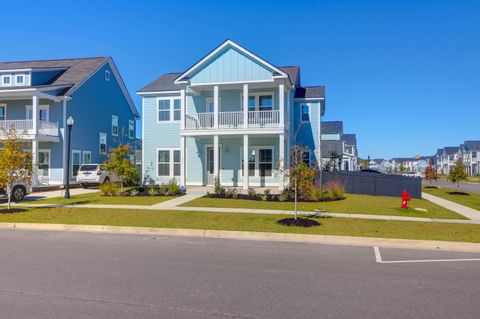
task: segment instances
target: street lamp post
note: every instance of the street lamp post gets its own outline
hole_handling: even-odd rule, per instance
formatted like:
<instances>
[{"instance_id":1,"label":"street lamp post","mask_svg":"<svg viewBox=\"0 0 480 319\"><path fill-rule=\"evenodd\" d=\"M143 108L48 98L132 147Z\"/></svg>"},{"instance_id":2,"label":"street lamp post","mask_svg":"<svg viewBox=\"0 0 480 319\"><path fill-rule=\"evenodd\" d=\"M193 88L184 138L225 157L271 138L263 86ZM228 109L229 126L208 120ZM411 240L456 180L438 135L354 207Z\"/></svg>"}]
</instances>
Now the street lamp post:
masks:
<instances>
[{"instance_id":1,"label":"street lamp post","mask_svg":"<svg viewBox=\"0 0 480 319\"><path fill-rule=\"evenodd\" d=\"M70 198L69 180L70 170L70 158L71 150L70 152L71 146L71 131L74 123L74 119L70 116L67 120L68 136L68 143L67 150L68 148L67 159L66 182L64 198Z\"/></svg>"}]
</instances>

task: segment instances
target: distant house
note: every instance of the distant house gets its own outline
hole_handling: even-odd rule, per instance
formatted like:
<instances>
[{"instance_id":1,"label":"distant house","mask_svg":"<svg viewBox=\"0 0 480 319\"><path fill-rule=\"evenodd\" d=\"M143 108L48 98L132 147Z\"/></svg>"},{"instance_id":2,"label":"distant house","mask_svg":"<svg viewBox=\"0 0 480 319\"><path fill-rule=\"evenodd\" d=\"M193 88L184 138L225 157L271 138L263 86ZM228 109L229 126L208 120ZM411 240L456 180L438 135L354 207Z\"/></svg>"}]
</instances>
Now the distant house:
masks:
<instances>
[{"instance_id":1,"label":"distant house","mask_svg":"<svg viewBox=\"0 0 480 319\"><path fill-rule=\"evenodd\" d=\"M480 175L480 141L466 141L460 146L459 151L460 155L465 165L467 170L467 174L472 175Z\"/></svg>"},{"instance_id":2,"label":"distant house","mask_svg":"<svg viewBox=\"0 0 480 319\"><path fill-rule=\"evenodd\" d=\"M321 141L322 161L324 165L330 162L337 162L340 167L340 170L353 171L358 169L358 153L356 135L354 134L343 134L343 122L339 121L324 121L321 126Z\"/></svg>"},{"instance_id":3,"label":"distant house","mask_svg":"<svg viewBox=\"0 0 480 319\"><path fill-rule=\"evenodd\" d=\"M14 129L25 142L32 154L33 170L33 185L46 184L63 184L67 179L74 180L81 163L100 163L106 159L108 149L122 143L133 143L135 139L135 123L139 115L112 58L107 57L15 62L0 62L0 129ZM70 176L67 176L66 120L70 116L74 118L71 142Z\"/></svg>"},{"instance_id":4,"label":"distant house","mask_svg":"<svg viewBox=\"0 0 480 319\"><path fill-rule=\"evenodd\" d=\"M449 147L445 147L442 149L437 150L436 158L437 172L440 174L444 175L448 175L452 167L454 166L457 159L460 158L459 147L451 146Z\"/></svg>"}]
</instances>

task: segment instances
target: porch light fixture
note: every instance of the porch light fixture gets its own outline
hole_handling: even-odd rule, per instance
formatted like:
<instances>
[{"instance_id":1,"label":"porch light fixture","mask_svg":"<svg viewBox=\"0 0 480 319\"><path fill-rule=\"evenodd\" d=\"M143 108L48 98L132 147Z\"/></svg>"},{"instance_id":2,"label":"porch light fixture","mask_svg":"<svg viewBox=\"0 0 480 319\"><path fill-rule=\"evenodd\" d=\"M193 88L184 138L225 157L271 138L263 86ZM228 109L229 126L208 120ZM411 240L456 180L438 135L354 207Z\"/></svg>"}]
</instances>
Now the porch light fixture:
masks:
<instances>
[{"instance_id":1,"label":"porch light fixture","mask_svg":"<svg viewBox=\"0 0 480 319\"><path fill-rule=\"evenodd\" d=\"M70 168L71 140L71 131L74 123L74 119L70 116L67 120L68 138L68 143L67 150L68 148L67 159L67 167L66 176L65 183L66 181L65 189L64 198L70 198L69 180Z\"/></svg>"}]
</instances>

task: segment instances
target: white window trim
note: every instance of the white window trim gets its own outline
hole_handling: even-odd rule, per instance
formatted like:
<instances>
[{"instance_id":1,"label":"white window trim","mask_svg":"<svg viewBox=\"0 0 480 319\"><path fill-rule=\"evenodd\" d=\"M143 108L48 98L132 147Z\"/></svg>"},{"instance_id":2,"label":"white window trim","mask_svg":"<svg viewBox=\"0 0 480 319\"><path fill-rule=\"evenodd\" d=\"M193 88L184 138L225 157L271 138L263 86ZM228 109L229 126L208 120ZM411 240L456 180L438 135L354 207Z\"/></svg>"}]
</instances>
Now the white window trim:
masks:
<instances>
[{"instance_id":1,"label":"white window trim","mask_svg":"<svg viewBox=\"0 0 480 319\"><path fill-rule=\"evenodd\" d=\"M273 146L250 146L247 148L256 150L255 151L255 172L254 176L248 176L251 178L267 178L274 177L275 175L275 147ZM271 149L272 151L272 175L268 176L260 176L260 170L259 166L260 162L259 151L262 149ZM240 170L240 174L239 174L242 178L244 175L242 174L243 166L242 164L243 160L243 153L244 147L242 146L239 148L241 149L240 156L240 163L241 165Z\"/></svg>"},{"instance_id":2,"label":"white window trim","mask_svg":"<svg viewBox=\"0 0 480 319\"><path fill-rule=\"evenodd\" d=\"M272 97L272 111L275 110L275 92L273 91L269 92L249 92L248 94L249 98L250 96L254 96L255 98L255 111L260 111L260 106L259 97L262 96L267 95L271 95ZM243 111L243 93L244 92L240 93L240 110Z\"/></svg>"},{"instance_id":3,"label":"white window trim","mask_svg":"<svg viewBox=\"0 0 480 319\"><path fill-rule=\"evenodd\" d=\"M129 120L128 137L130 139L134 139L135 137L135 121L133 120ZM130 136L130 132L133 132L133 136ZM132 130L129 129L133 128L132 129Z\"/></svg>"},{"instance_id":4,"label":"white window trim","mask_svg":"<svg viewBox=\"0 0 480 319\"><path fill-rule=\"evenodd\" d=\"M73 167L74 163L73 162L75 152L76 154L80 154L79 158L80 158L80 166L82 163L82 152L79 150L72 150L71 157L70 170L70 174L72 179L76 177L76 176L73 175Z\"/></svg>"},{"instance_id":5,"label":"white window trim","mask_svg":"<svg viewBox=\"0 0 480 319\"><path fill-rule=\"evenodd\" d=\"M311 109L310 104L306 103L300 103L300 117L301 123L307 123L311 122ZM308 120L304 120L303 118L303 114L302 109L304 106L308 107Z\"/></svg>"},{"instance_id":6,"label":"white window trim","mask_svg":"<svg viewBox=\"0 0 480 319\"><path fill-rule=\"evenodd\" d=\"M110 71L109 70L105 70L105 79L106 81L110 81L111 77Z\"/></svg>"},{"instance_id":7,"label":"white window trim","mask_svg":"<svg viewBox=\"0 0 480 319\"><path fill-rule=\"evenodd\" d=\"M46 123L47 121L48 123L50 119L49 116L50 112L49 111L49 105L39 105L38 108L38 112L40 112L40 110L45 110L47 115ZM31 110L32 110L32 106L30 105L26 105L26 117L24 118L28 119L30 109ZM40 119L38 115L39 121ZM33 117L33 114L32 115Z\"/></svg>"},{"instance_id":8,"label":"white window trim","mask_svg":"<svg viewBox=\"0 0 480 319\"><path fill-rule=\"evenodd\" d=\"M81 163L84 164L84 163L87 164L91 164L92 160L92 152L90 151L82 151ZM90 162L89 163L85 163L85 159L84 161L85 157L84 158L85 154L89 154L90 158Z\"/></svg>"},{"instance_id":9,"label":"white window trim","mask_svg":"<svg viewBox=\"0 0 480 319\"><path fill-rule=\"evenodd\" d=\"M24 74L14 74L15 85L17 86L22 85L26 85L26 75ZM23 82L18 82L17 79L18 76L22 76L23 78Z\"/></svg>"},{"instance_id":10,"label":"white window trim","mask_svg":"<svg viewBox=\"0 0 480 319\"><path fill-rule=\"evenodd\" d=\"M111 132L112 136L114 136L118 137L119 135L119 119L117 115L112 115L111 124ZM117 129L117 133L115 135L113 131L114 125L114 118L116 118L117 126L116 124Z\"/></svg>"},{"instance_id":11,"label":"white window trim","mask_svg":"<svg viewBox=\"0 0 480 319\"><path fill-rule=\"evenodd\" d=\"M107 137L107 133L101 132L99 132L99 142L98 146L99 148L98 150L100 155L106 155L108 151L108 146L107 141L108 143ZM101 136L105 136L105 152L102 152L101 149Z\"/></svg>"},{"instance_id":12,"label":"white window trim","mask_svg":"<svg viewBox=\"0 0 480 319\"><path fill-rule=\"evenodd\" d=\"M13 82L12 74L5 74L0 76L0 86L6 87L8 86L12 86L14 85ZM6 84L5 85L4 80L5 78L9 78L10 79L10 83Z\"/></svg>"},{"instance_id":13,"label":"white window trim","mask_svg":"<svg viewBox=\"0 0 480 319\"><path fill-rule=\"evenodd\" d=\"M39 148L38 153L48 153L48 175L45 177L50 178L51 174L50 175L51 165L51 150L49 149L40 149ZM37 164L40 165L40 163Z\"/></svg>"},{"instance_id":14,"label":"white window trim","mask_svg":"<svg viewBox=\"0 0 480 319\"><path fill-rule=\"evenodd\" d=\"M174 158L174 151L180 151L180 161L179 163L181 166L182 152L180 148L157 148L156 151L156 176L159 178L180 178L182 173L182 171L181 170L180 175L176 176L174 174L174 163L175 165ZM168 151L169 153L169 175L159 175L159 172L158 167L160 163L159 164L158 157L158 152L161 151Z\"/></svg>"},{"instance_id":15,"label":"white window trim","mask_svg":"<svg viewBox=\"0 0 480 319\"><path fill-rule=\"evenodd\" d=\"M7 115L8 117L7 112L8 114L8 108L6 103L0 103L0 107L4 108L5 110L5 115L4 113L5 119L6 120L8 119Z\"/></svg>"},{"instance_id":16,"label":"white window trim","mask_svg":"<svg viewBox=\"0 0 480 319\"><path fill-rule=\"evenodd\" d=\"M173 97L157 97L156 100L156 119L157 123L179 122L182 120L174 120L174 100L178 100L182 101L180 96L175 96ZM161 100L169 100L169 120L167 121L163 121L159 120L159 115L158 117L159 111L159 101ZM180 111L181 113L181 109L180 107Z\"/></svg>"}]
</instances>

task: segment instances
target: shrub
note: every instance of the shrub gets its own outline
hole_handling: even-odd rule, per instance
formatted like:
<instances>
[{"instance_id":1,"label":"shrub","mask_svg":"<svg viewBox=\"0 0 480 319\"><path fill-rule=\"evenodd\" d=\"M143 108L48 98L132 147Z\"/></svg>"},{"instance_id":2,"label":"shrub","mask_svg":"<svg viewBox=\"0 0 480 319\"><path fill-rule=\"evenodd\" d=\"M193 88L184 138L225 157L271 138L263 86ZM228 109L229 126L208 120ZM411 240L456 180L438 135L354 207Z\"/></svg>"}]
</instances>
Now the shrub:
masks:
<instances>
[{"instance_id":1,"label":"shrub","mask_svg":"<svg viewBox=\"0 0 480 319\"><path fill-rule=\"evenodd\" d=\"M317 201L318 202L322 200L325 196L325 192L319 187L315 187L315 186L311 188L310 192L310 196L311 200Z\"/></svg>"},{"instance_id":2,"label":"shrub","mask_svg":"<svg viewBox=\"0 0 480 319\"><path fill-rule=\"evenodd\" d=\"M157 185L155 184L149 184L147 187L147 193L151 196L156 196L158 194Z\"/></svg>"},{"instance_id":3,"label":"shrub","mask_svg":"<svg viewBox=\"0 0 480 319\"><path fill-rule=\"evenodd\" d=\"M216 195L225 196L226 191L224 187L221 184L220 178L221 177L217 176L215 178L214 188L214 192Z\"/></svg>"},{"instance_id":4,"label":"shrub","mask_svg":"<svg viewBox=\"0 0 480 319\"><path fill-rule=\"evenodd\" d=\"M256 200L260 199L260 194L257 193L254 189L250 188L248 190L248 195L250 198L251 199Z\"/></svg>"},{"instance_id":5,"label":"shrub","mask_svg":"<svg viewBox=\"0 0 480 319\"><path fill-rule=\"evenodd\" d=\"M289 172L290 178L290 188L294 190L295 182L295 177L297 180L297 191L299 198L306 199L310 198L310 191L315 182L318 172L318 167L314 166L310 167L303 163L302 163L295 167L291 167Z\"/></svg>"},{"instance_id":6,"label":"shrub","mask_svg":"<svg viewBox=\"0 0 480 319\"><path fill-rule=\"evenodd\" d=\"M100 185L100 190L103 196L114 196L118 194L120 189L118 185L114 183L104 183Z\"/></svg>"},{"instance_id":7,"label":"shrub","mask_svg":"<svg viewBox=\"0 0 480 319\"><path fill-rule=\"evenodd\" d=\"M344 193L345 193L343 184L339 181L333 180L327 183L328 192L330 199L335 200L345 199L344 198Z\"/></svg>"},{"instance_id":8,"label":"shrub","mask_svg":"<svg viewBox=\"0 0 480 319\"><path fill-rule=\"evenodd\" d=\"M139 190L135 188L134 188L130 190L130 196L138 196L139 192Z\"/></svg>"},{"instance_id":9,"label":"shrub","mask_svg":"<svg viewBox=\"0 0 480 319\"><path fill-rule=\"evenodd\" d=\"M239 193L238 189L234 188L231 191L231 195L232 199L238 199Z\"/></svg>"},{"instance_id":10,"label":"shrub","mask_svg":"<svg viewBox=\"0 0 480 319\"><path fill-rule=\"evenodd\" d=\"M282 202L288 201L289 200L291 196L291 192L290 189L286 188L278 195L278 200Z\"/></svg>"},{"instance_id":11,"label":"shrub","mask_svg":"<svg viewBox=\"0 0 480 319\"><path fill-rule=\"evenodd\" d=\"M269 189L267 189L265 190L263 195L260 195L261 200L263 201L267 201L271 199L271 194Z\"/></svg>"},{"instance_id":12,"label":"shrub","mask_svg":"<svg viewBox=\"0 0 480 319\"><path fill-rule=\"evenodd\" d=\"M178 194L180 191L180 186L177 182L175 178L172 178L168 183L166 186L167 190L166 191L166 195L170 195L170 196Z\"/></svg>"},{"instance_id":13,"label":"shrub","mask_svg":"<svg viewBox=\"0 0 480 319\"><path fill-rule=\"evenodd\" d=\"M161 196L163 196L167 195L168 191L168 186L164 184L162 184L157 187L157 194Z\"/></svg>"}]
</instances>

